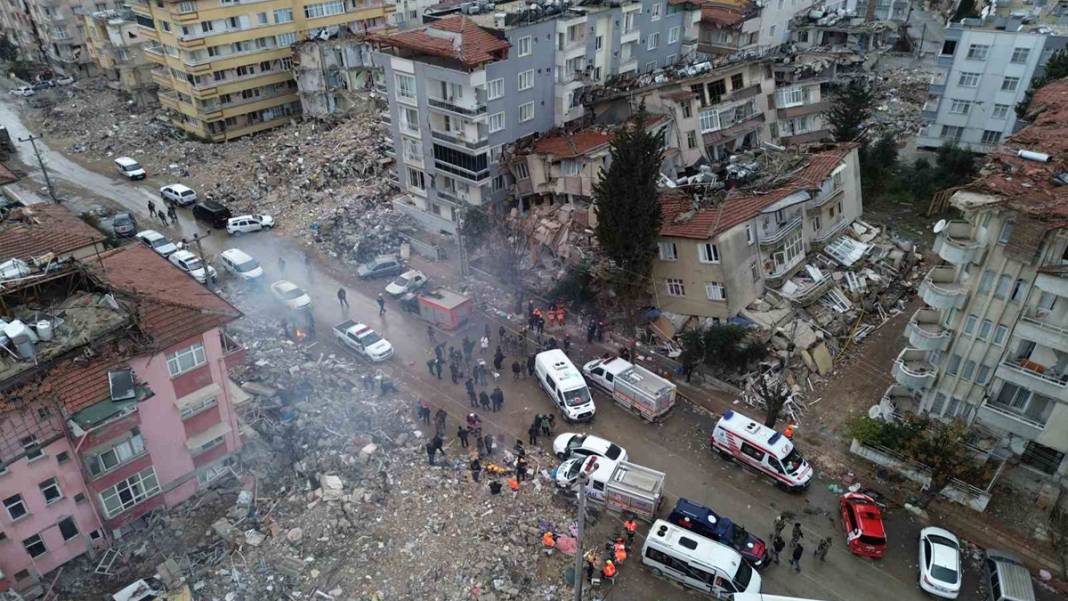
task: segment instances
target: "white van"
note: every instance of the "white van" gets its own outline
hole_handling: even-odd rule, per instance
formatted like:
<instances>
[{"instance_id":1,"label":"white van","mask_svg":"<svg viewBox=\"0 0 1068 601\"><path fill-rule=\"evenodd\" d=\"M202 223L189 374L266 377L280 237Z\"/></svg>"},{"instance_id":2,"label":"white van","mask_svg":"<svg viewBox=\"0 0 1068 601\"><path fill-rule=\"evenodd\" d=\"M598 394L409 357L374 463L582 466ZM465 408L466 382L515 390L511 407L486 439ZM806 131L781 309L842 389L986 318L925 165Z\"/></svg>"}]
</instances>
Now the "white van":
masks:
<instances>
[{"instance_id":1,"label":"white van","mask_svg":"<svg viewBox=\"0 0 1068 601\"><path fill-rule=\"evenodd\" d=\"M656 520L649 531L642 549L642 563L650 568L655 575L673 579L687 586L720 598L729 599L736 593L760 593L761 577L734 549L663 520Z\"/></svg>"},{"instance_id":2,"label":"white van","mask_svg":"<svg viewBox=\"0 0 1068 601\"><path fill-rule=\"evenodd\" d=\"M555 483L562 488L573 489L581 472L585 472L588 477L586 494L588 499L603 504L605 500L605 487L616 469L618 462L597 456L578 456L564 461L554 472Z\"/></svg>"},{"instance_id":3,"label":"white van","mask_svg":"<svg viewBox=\"0 0 1068 601\"><path fill-rule=\"evenodd\" d=\"M791 440L770 428L734 411L727 411L718 421L710 438L710 447L724 457L748 465L773 478L782 487L793 490L802 490L808 487L814 471L796 449Z\"/></svg>"},{"instance_id":4,"label":"white van","mask_svg":"<svg viewBox=\"0 0 1068 601\"><path fill-rule=\"evenodd\" d=\"M146 173L140 164L132 158L123 156L115 159L114 161L120 173L132 180L138 180L145 179Z\"/></svg>"},{"instance_id":5,"label":"white van","mask_svg":"<svg viewBox=\"0 0 1068 601\"><path fill-rule=\"evenodd\" d=\"M572 363L561 349L552 349L538 354L535 359L535 374L540 384L567 421L589 421L595 416L595 406L590 391L581 373Z\"/></svg>"}]
</instances>

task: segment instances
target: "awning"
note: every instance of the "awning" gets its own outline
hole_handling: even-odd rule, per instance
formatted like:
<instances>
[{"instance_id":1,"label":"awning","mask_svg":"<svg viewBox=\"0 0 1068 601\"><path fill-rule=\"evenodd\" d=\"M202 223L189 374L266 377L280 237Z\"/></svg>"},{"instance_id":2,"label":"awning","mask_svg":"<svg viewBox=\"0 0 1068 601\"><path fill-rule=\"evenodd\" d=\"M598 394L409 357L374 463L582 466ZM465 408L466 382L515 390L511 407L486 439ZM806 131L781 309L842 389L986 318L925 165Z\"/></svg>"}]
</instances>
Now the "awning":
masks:
<instances>
[{"instance_id":1,"label":"awning","mask_svg":"<svg viewBox=\"0 0 1068 601\"><path fill-rule=\"evenodd\" d=\"M231 431L229 424L221 422L214 425L208 429L187 439L186 443L186 447L191 450L196 450L211 441Z\"/></svg>"},{"instance_id":2,"label":"awning","mask_svg":"<svg viewBox=\"0 0 1068 601\"><path fill-rule=\"evenodd\" d=\"M221 391L220 387L213 382L212 384L188 394L176 400L175 404L179 411L189 407L194 406L212 398L218 398Z\"/></svg>"},{"instance_id":3,"label":"awning","mask_svg":"<svg viewBox=\"0 0 1068 601\"><path fill-rule=\"evenodd\" d=\"M231 404L237 406L246 402L252 397L231 379L227 378L227 388L229 395Z\"/></svg>"}]
</instances>

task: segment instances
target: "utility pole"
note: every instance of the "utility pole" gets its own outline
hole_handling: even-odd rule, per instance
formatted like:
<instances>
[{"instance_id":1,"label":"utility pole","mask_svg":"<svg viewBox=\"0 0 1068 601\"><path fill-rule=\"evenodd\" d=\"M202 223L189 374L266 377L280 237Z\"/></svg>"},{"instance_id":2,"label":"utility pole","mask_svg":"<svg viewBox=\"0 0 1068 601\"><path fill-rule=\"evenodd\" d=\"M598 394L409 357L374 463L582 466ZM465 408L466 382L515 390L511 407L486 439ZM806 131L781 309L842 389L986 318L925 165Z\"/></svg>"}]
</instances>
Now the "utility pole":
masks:
<instances>
[{"instance_id":1,"label":"utility pole","mask_svg":"<svg viewBox=\"0 0 1068 601\"><path fill-rule=\"evenodd\" d=\"M39 139L39 136L34 136L33 134L29 134L26 138L19 138L19 142L30 142L44 177L45 181L50 197L56 204L60 204L60 200L56 195L52 183L45 165L35 141Z\"/></svg>"},{"instance_id":2,"label":"utility pole","mask_svg":"<svg viewBox=\"0 0 1068 601\"><path fill-rule=\"evenodd\" d=\"M922 25L921 36L920 41L917 48L917 58L922 57L923 53L923 46L925 39L927 24L925 20Z\"/></svg>"},{"instance_id":3,"label":"utility pole","mask_svg":"<svg viewBox=\"0 0 1068 601\"><path fill-rule=\"evenodd\" d=\"M463 213L460 213L457 222L457 238L459 250L459 254L461 271L461 275L465 276L469 275L468 270L467 252L465 246L465 240L462 232L464 227L465 217Z\"/></svg>"},{"instance_id":4,"label":"utility pole","mask_svg":"<svg viewBox=\"0 0 1068 601\"><path fill-rule=\"evenodd\" d=\"M198 231L193 233L192 237L192 241L196 244L198 251L198 255L201 259L205 261L207 260L203 252L201 241L202 238L206 237ZM185 238L182 238L181 242L186 245L190 242Z\"/></svg>"},{"instance_id":5,"label":"utility pole","mask_svg":"<svg viewBox=\"0 0 1068 601\"><path fill-rule=\"evenodd\" d=\"M586 507L586 488L588 479L586 473L581 471L577 480L578 491L577 527L575 560L574 573L575 582L574 595L574 601L581 601L582 597L582 587L584 578L583 563L583 542L584 526Z\"/></svg>"}]
</instances>

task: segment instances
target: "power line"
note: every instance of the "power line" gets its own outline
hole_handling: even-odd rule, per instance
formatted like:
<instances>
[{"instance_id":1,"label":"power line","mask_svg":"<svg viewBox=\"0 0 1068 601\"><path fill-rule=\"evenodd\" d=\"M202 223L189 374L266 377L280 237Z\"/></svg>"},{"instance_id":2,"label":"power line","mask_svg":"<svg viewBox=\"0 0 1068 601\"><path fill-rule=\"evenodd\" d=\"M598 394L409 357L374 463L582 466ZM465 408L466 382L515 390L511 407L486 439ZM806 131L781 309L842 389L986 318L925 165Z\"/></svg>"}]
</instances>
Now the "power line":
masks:
<instances>
[{"instance_id":1,"label":"power line","mask_svg":"<svg viewBox=\"0 0 1068 601\"><path fill-rule=\"evenodd\" d=\"M57 204L59 204L60 200L56 195L46 167L38 148L36 141L41 137L30 134L25 138L18 138L18 142L30 142L45 180L46 185L51 199Z\"/></svg>"}]
</instances>

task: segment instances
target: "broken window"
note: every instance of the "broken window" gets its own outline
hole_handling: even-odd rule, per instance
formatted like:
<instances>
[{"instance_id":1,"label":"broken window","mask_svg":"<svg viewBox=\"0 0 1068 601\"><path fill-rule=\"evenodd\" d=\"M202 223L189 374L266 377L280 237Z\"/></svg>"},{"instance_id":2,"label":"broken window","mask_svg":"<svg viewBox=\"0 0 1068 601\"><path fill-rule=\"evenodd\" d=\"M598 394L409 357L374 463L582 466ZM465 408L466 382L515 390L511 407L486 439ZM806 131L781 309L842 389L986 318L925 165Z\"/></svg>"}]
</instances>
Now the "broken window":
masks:
<instances>
[{"instance_id":1,"label":"broken window","mask_svg":"<svg viewBox=\"0 0 1068 601\"><path fill-rule=\"evenodd\" d=\"M127 369L115 370L108 372L110 395L111 400L116 401L120 401L132 399L136 397L136 393L132 370Z\"/></svg>"},{"instance_id":2,"label":"broken window","mask_svg":"<svg viewBox=\"0 0 1068 601\"><path fill-rule=\"evenodd\" d=\"M160 489L154 468L149 468L99 493L107 517L111 518L140 503L152 496L159 493Z\"/></svg>"}]
</instances>

